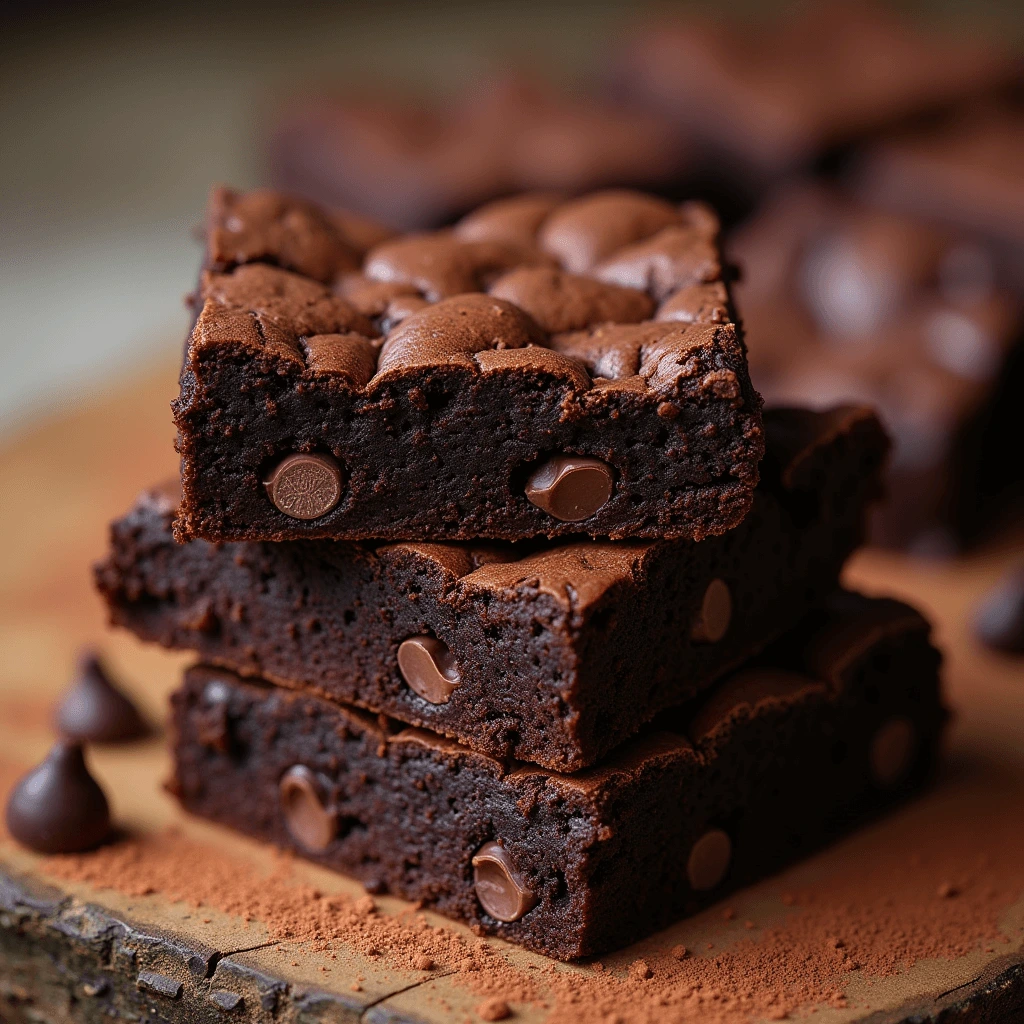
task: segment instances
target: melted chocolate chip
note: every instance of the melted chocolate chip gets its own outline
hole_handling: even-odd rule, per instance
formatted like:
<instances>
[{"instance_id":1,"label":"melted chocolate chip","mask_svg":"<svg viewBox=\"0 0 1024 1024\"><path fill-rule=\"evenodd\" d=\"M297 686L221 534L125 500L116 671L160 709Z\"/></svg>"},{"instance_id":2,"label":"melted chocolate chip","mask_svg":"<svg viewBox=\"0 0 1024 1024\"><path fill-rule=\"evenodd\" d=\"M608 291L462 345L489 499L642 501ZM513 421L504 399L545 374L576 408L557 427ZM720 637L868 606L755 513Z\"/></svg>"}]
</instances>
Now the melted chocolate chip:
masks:
<instances>
[{"instance_id":1,"label":"melted chocolate chip","mask_svg":"<svg viewBox=\"0 0 1024 1024\"><path fill-rule=\"evenodd\" d=\"M710 829L695 842L688 857L686 868L688 880L693 889L699 891L707 891L716 887L724 878L731 860L732 846L729 836L720 829Z\"/></svg>"},{"instance_id":2,"label":"melted chocolate chip","mask_svg":"<svg viewBox=\"0 0 1024 1024\"><path fill-rule=\"evenodd\" d=\"M458 666L448 647L442 641L430 636L418 636L406 640L400 646L398 652L398 665L404 680L418 695L433 704L445 704L460 683Z\"/></svg>"},{"instance_id":3,"label":"melted chocolate chip","mask_svg":"<svg viewBox=\"0 0 1024 1024\"><path fill-rule=\"evenodd\" d=\"M916 733L913 723L907 718L897 717L889 719L882 724L874 735L869 752L869 763L872 777L876 784L883 787L893 786L903 779L911 766L916 745Z\"/></svg>"},{"instance_id":4,"label":"melted chocolate chip","mask_svg":"<svg viewBox=\"0 0 1024 1024\"><path fill-rule=\"evenodd\" d=\"M53 854L79 852L99 845L111 834L111 826L108 803L103 791L87 770L80 742L62 740L55 743L45 760L21 779L10 794L6 810L6 822L9 833L22 844L41 853Z\"/></svg>"},{"instance_id":5,"label":"melted chocolate chip","mask_svg":"<svg viewBox=\"0 0 1024 1024\"><path fill-rule=\"evenodd\" d=\"M597 459L568 455L558 455L550 459L533 472L527 483L525 491L528 500L560 521L576 522L589 518L611 498L614 484L613 470L607 464Z\"/></svg>"},{"instance_id":6,"label":"melted chocolate chip","mask_svg":"<svg viewBox=\"0 0 1024 1024\"><path fill-rule=\"evenodd\" d=\"M113 683L95 653L87 652L80 659L76 679L57 707L55 718L57 729L64 737L84 741L110 743L131 741L145 736L151 731L134 705Z\"/></svg>"},{"instance_id":7,"label":"melted chocolate chip","mask_svg":"<svg viewBox=\"0 0 1024 1024\"><path fill-rule=\"evenodd\" d=\"M279 799L288 832L299 845L309 851L320 852L326 849L334 839L337 832L337 817L335 812L327 806L321 794L321 788L314 772L304 765L295 765L284 774L279 785Z\"/></svg>"},{"instance_id":8,"label":"melted chocolate chip","mask_svg":"<svg viewBox=\"0 0 1024 1024\"><path fill-rule=\"evenodd\" d=\"M694 641L705 643L716 643L723 639L730 625L732 612L732 597L727 584L719 578L711 579L705 591L698 615L691 627L691 636Z\"/></svg>"},{"instance_id":9,"label":"melted chocolate chip","mask_svg":"<svg viewBox=\"0 0 1024 1024\"><path fill-rule=\"evenodd\" d=\"M1020 568L1006 576L985 599L975 618L975 631L980 640L993 649L1012 654L1024 654L1024 568Z\"/></svg>"},{"instance_id":10,"label":"melted chocolate chip","mask_svg":"<svg viewBox=\"0 0 1024 1024\"><path fill-rule=\"evenodd\" d=\"M271 501L279 511L292 518L303 520L316 519L326 514L337 505L342 493L343 477L341 468L333 457L320 453L293 453L280 462L264 484Z\"/></svg>"},{"instance_id":11,"label":"melted chocolate chip","mask_svg":"<svg viewBox=\"0 0 1024 1024\"><path fill-rule=\"evenodd\" d=\"M508 923L522 918L538 902L535 894L525 886L515 871L506 851L498 842L492 841L483 845L472 859L475 891L484 911L497 920Z\"/></svg>"}]
</instances>

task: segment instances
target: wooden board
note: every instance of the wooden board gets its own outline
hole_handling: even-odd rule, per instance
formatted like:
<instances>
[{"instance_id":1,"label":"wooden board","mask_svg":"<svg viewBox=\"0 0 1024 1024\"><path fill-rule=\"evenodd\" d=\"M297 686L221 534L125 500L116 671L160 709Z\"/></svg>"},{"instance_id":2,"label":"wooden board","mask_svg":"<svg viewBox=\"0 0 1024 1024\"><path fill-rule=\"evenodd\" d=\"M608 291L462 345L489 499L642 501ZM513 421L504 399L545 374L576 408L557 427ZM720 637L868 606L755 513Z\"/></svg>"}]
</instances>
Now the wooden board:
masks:
<instances>
[{"instance_id":1,"label":"wooden board","mask_svg":"<svg viewBox=\"0 0 1024 1024\"><path fill-rule=\"evenodd\" d=\"M124 1019L399 1021L479 1020L482 987L443 963L430 971L403 969L339 941L328 945L282 939L260 920L172 901L161 891L138 896L54 878L46 862L0 837L0 1018L15 1020ZM151 649L106 628L100 601L92 594L89 565L104 551L107 521L124 511L139 488L177 471L168 402L174 391L174 369L166 365L99 400L25 433L0 452L0 651L0 788L43 755L51 739L47 710L66 682L77 648L97 641L149 714L157 719L187 657ZM783 895L813 884L821 892L874 864L884 849L927 861L950 837L969 838L982 864L991 855L1006 858L1007 828L1024 810L1024 676L1021 663L989 654L972 643L969 611L1007 563L1005 544L958 563L927 563L870 551L857 556L848 580L870 592L906 596L934 618L947 658L948 691L956 714L947 767L933 793L782 875L745 891L728 901L736 916L714 909L603 961L603 972L624 976L632 962L682 942L696 957L717 955L772 929L799 929L802 916ZM1000 907L1001 938L951 957L922 959L883 975L852 969L841 985L846 997L813 1008L815 1022L894 1021L924 1016L992 1021L1024 1013L1024 848L1007 880L1015 894ZM163 744L158 737L144 745L91 752L94 769L110 796L119 822L130 834L159 836L166 827L237 860L240 871L270 870L275 855L259 845L184 816L159 784L168 770ZM576 973L582 983L596 974L594 965L562 966L494 941L495 954L552 989L551 997L513 1003L514 1020L541 1021L556 1011L566 1020L556 980ZM297 863L293 877L326 893L363 895L357 883L314 866ZM884 870L870 897L881 906L890 902ZM408 908L397 899L379 898L380 913L397 914ZM467 931L428 914L428 919L475 943Z\"/></svg>"}]
</instances>

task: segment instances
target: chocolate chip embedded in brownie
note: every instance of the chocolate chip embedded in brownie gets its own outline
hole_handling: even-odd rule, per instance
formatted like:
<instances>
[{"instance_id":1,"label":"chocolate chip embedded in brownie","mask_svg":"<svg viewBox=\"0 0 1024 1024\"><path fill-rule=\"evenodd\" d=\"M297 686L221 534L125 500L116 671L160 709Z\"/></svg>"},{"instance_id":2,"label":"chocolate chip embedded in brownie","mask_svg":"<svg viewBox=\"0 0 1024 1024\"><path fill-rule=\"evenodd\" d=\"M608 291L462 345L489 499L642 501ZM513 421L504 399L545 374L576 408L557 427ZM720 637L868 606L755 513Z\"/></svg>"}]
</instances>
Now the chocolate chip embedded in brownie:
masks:
<instances>
[{"instance_id":1,"label":"chocolate chip embedded in brownie","mask_svg":"<svg viewBox=\"0 0 1024 1024\"><path fill-rule=\"evenodd\" d=\"M542 82L509 75L479 81L458 97L427 103L409 96L384 99L345 95L299 97L282 111L269 144L273 182L285 191L317 201L360 210L406 231L436 228L488 200L524 191L557 191L572 195L607 186L633 186L680 194L690 160L687 147L670 119L600 97L562 94Z\"/></svg>"},{"instance_id":2,"label":"chocolate chip embedded in brownie","mask_svg":"<svg viewBox=\"0 0 1024 1024\"><path fill-rule=\"evenodd\" d=\"M184 494L175 529L180 539L277 540L316 537L346 539L521 539L538 536L705 538L734 528L749 510L763 448L759 397L750 384L742 339L732 317L717 246L718 220L701 204L676 205L636 192L602 192L564 203L529 196L483 208L449 231L383 240L362 254L351 225L311 205L262 192L243 196L221 190L211 199L206 266L196 295L197 313L174 405Z\"/></svg>"},{"instance_id":3,"label":"chocolate chip embedded in brownie","mask_svg":"<svg viewBox=\"0 0 1024 1024\"><path fill-rule=\"evenodd\" d=\"M721 537L696 542L577 542L525 547L408 543L376 546L330 541L276 543L176 544L170 531L177 498L160 492L143 495L127 515L112 526L112 550L96 573L114 622L167 646L197 650L204 660L354 703L458 739L474 749L570 771L592 764L665 707L687 699L785 631L835 586L844 560L861 541L867 506L876 493L888 443L873 413L848 407L824 413L781 409L765 413L768 452L751 512L740 526Z\"/></svg>"},{"instance_id":4,"label":"chocolate chip embedded in brownie","mask_svg":"<svg viewBox=\"0 0 1024 1024\"><path fill-rule=\"evenodd\" d=\"M727 679L699 707L632 741L603 765L572 776L494 759L414 728L391 732L377 719L323 699L242 679L218 668L193 668L173 698L175 791L188 810L353 875L372 888L423 902L478 929L563 960L619 948L794 860L920 785L932 764L944 717L937 678L939 655L929 642L927 622L906 605L845 594L758 664Z\"/></svg>"}]
</instances>

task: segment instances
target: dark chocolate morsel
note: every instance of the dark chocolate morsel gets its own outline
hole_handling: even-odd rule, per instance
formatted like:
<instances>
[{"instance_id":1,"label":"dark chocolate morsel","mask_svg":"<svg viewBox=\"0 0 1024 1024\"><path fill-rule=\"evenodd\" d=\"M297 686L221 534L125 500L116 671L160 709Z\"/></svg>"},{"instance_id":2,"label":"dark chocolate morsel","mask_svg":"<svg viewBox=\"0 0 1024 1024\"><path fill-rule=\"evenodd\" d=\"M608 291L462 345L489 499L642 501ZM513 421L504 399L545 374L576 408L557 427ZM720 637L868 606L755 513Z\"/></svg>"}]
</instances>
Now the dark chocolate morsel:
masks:
<instances>
[{"instance_id":1,"label":"dark chocolate morsel","mask_svg":"<svg viewBox=\"0 0 1024 1024\"><path fill-rule=\"evenodd\" d=\"M716 887L724 879L731 860L732 846L729 836L720 829L709 829L693 845L688 858L686 868L688 880L693 889L699 891L707 891Z\"/></svg>"},{"instance_id":2,"label":"dark chocolate morsel","mask_svg":"<svg viewBox=\"0 0 1024 1024\"><path fill-rule=\"evenodd\" d=\"M527 483L525 491L528 500L561 521L576 522L588 518L600 509L611 497L614 479L612 469L605 463L597 459L568 455L560 455L551 458L532 473Z\"/></svg>"},{"instance_id":3,"label":"dark chocolate morsel","mask_svg":"<svg viewBox=\"0 0 1024 1024\"><path fill-rule=\"evenodd\" d=\"M104 743L126 742L144 737L151 731L133 703L113 683L95 653L90 651L81 656L75 681L59 703L55 715L55 724L60 734L70 739Z\"/></svg>"},{"instance_id":4,"label":"dark chocolate morsel","mask_svg":"<svg viewBox=\"0 0 1024 1024\"><path fill-rule=\"evenodd\" d=\"M398 664L402 676L411 689L424 699L434 704L445 704L460 682L458 666L448 647L442 641L430 636L418 636L405 640L400 646L398 652Z\"/></svg>"},{"instance_id":5,"label":"dark chocolate morsel","mask_svg":"<svg viewBox=\"0 0 1024 1024\"><path fill-rule=\"evenodd\" d=\"M279 799L288 832L297 843L306 850L317 852L325 850L333 840L337 831L337 818L335 812L326 806L315 774L305 765L295 765L283 774L279 786Z\"/></svg>"},{"instance_id":6,"label":"dark chocolate morsel","mask_svg":"<svg viewBox=\"0 0 1024 1024\"><path fill-rule=\"evenodd\" d=\"M485 911L492 917L503 922L513 922L523 917L538 902L535 894L525 886L516 873L506 852L499 842L491 841L484 844L473 857L474 883L476 894Z\"/></svg>"},{"instance_id":7,"label":"dark chocolate morsel","mask_svg":"<svg viewBox=\"0 0 1024 1024\"><path fill-rule=\"evenodd\" d=\"M51 854L80 852L99 845L110 835L111 825L107 800L101 788L88 771L80 742L59 739L54 745L44 761L21 779L11 792L6 809L6 822L9 833L22 844L41 853Z\"/></svg>"},{"instance_id":8,"label":"dark chocolate morsel","mask_svg":"<svg viewBox=\"0 0 1024 1024\"><path fill-rule=\"evenodd\" d=\"M322 453L293 453L281 461L264 483L271 501L279 511L292 518L304 520L311 520L323 516L336 506L341 497L343 482L342 470L337 461L330 456Z\"/></svg>"},{"instance_id":9,"label":"dark chocolate morsel","mask_svg":"<svg viewBox=\"0 0 1024 1024\"><path fill-rule=\"evenodd\" d=\"M691 636L694 641L705 643L716 643L724 637L730 625L732 612L732 599L729 587L722 579L714 578L709 583L703 596L698 616L691 626Z\"/></svg>"},{"instance_id":10,"label":"dark chocolate morsel","mask_svg":"<svg viewBox=\"0 0 1024 1024\"><path fill-rule=\"evenodd\" d=\"M1024 654L1024 566L1006 576L984 600L975 618L975 631L980 640L988 646L1003 652L1015 654Z\"/></svg>"},{"instance_id":11,"label":"dark chocolate morsel","mask_svg":"<svg viewBox=\"0 0 1024 1024\"><path fill-rule=\"evenodd\" d=\"M887 720L878 728L872 740L869 752L869 761L872 778L877 785L887 787L895 785L905 777L912 763L916 744L916 732L913 724L908 718L895 717Z\"/></svg>"}]
</instances>

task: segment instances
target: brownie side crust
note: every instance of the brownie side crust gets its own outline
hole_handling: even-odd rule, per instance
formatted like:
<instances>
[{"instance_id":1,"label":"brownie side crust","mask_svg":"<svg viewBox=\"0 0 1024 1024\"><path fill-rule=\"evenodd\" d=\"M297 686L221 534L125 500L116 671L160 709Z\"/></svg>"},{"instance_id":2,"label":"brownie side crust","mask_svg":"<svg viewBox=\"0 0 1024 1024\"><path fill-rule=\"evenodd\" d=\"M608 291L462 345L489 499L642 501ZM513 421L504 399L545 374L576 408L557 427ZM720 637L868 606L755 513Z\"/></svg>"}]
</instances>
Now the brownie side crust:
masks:
<instances>
[{"instance_id":1,"label":"brownie side crust","mask_svg":"<svg viewBox=\"0 0 1024 1024\"><path fill-rule=\"evenodd\" d=\"M594 763L663 709L688 699L791 627L835 586L843 562L861 541L867 506L876 493L888 442L872 412L841 407L826 413L776 409L765 416L770 448L751 515L730 534L700 542L588 542L528 548L411 544L373 546L331 541L272 543L176 544L171 534L174 498L157 492L145 495L111 528L111 552L95 571L114 622L164 646L196 650L205 661L361 706L459 740L481 752L571 772ZM432 646L437 665L445 658L455 684L425 696L411 686L400 661L406 641ZM726 609L714 608L724 590Z\"/></svg>"},{"instance_id":2,"label":"brownie side crust","mask_svg":"<svg viewBox=\"0 0 1024 1024\"><path fill-rule=\"evenodd\" d=\"M356 876L371 889L421 901L477 929L563 960L592 955L625 945L806 853L920 786L930 772L944 720L938 681L939 653L930 645L928 623L905 604L842 594L758 663L725 680L699 705L637 738L597 768L570 776L487 757L418 729L390 732L381 720L312 695L288 691L210 667L191 668L173 699L174 790L187 810Z\"/></svg>"},{"instance_id":3,"label":"brownie side crust","mask_svg":"<svg viewBox=\"0 0 1024 1024\"><path fill-rule=\"evenodd\" d=\"M749 510L764 444L759 397L749 381L744 343L731 306L718 247L718 220L700 203L677 206L641 193L608 191L565 202L529 196L481 208L449 231L387 239L363 253L327 211L271 193L240 195L222 190L210 202L206 265L196 297L197 315L174 404L184 492L175 527L180 539L240 540L335 539L524 539L537 536L705 538L732 529ZM537 495L537 474L563 459L583 460L604 479L607 493L567 510ZM274 481L287 468L304 500L280 500ZM284 461L299 455L320 468L299 470Z\"/></svg>"}]
</instances>

